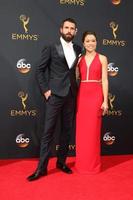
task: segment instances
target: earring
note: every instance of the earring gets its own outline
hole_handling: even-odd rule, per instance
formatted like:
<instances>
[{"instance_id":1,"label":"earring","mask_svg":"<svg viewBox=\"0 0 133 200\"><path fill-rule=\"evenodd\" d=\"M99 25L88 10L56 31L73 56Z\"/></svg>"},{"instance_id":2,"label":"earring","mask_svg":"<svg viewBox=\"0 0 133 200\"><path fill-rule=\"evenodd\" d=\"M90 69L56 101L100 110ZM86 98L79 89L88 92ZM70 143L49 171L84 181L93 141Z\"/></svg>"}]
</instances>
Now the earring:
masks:
<instances>
[{"instance_id":1,"label":"earring","mask_svg":"<svg viewBox=\"0 0 133 200\"><path fill-rule=\"evenodd\" d=\"M86 52L86 50L84 46L82 48L82 54L85 54Z\"/></svg>"}]
</instances>

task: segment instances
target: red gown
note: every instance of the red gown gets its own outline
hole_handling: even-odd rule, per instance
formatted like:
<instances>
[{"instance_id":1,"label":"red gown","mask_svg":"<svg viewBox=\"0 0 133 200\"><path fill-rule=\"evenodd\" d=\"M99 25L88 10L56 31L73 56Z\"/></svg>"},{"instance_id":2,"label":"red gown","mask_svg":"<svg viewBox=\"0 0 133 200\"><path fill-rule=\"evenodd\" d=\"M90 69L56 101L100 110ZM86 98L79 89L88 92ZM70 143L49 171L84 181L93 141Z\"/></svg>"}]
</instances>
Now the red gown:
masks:
<instances>
[{"instance_id":1,"label":"red gown","mask_svg":"<svg viewBox=\"0 0 133 200\"><path fill-rule=\"evenodd\" d=\"M98 173L100 170L101 165L100 154L100 138L101 126L102 112L101 107L103 100L102 83L98 80L101 80L102 72L102 65L99 58L99 54L97 52L94 58L89 67L88 67L84 56L80 59L79 65L80 75L81 81L78 94L77 103L76 124L76 168L79 173L92 174ZM88 82L91 80L93 82Z\"/></svg>"}]
</instances>

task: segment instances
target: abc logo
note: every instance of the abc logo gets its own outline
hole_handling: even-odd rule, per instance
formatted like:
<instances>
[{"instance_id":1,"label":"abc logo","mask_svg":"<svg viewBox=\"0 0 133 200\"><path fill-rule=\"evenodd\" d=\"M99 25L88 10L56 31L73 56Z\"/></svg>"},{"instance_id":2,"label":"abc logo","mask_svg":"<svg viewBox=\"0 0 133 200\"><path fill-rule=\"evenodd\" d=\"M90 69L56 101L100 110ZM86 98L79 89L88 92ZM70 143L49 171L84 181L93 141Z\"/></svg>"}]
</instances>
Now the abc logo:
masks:
<instances>
[{"instance_id":1,"label":"abc logo","mask_svg":"<svg viewBox=\"0 0 133 200\"><path fill-rule=\"evenodd\" d=\"M111 76L116 76L117 75L119 70L117 66L116 68L114 63L109 63L108 66L108 74Z\"/></svg>"},{"instance_id":2,"label":"abc logo","mask_svg":"<svg viewBox=\"0 0 133 200\"><path fill-rule=\"evenodd\" d=\"M115 139L115 136L112 135L111 132L109 132L105 133L105 135L103 136L103 140L106 145L112 145L115 141L116 137Z\"/></svg>"},{"instance_id":3,"label":"abc logo","mask_svg":"<svg viewBox=\"0 0 133 200\"><path fill-rule=\"evenodd\" d=\"M24 134L19 134L16 138L16 142L18 146L24 148L28 146L30 141L30 139L28 138L24 138Z\"/></svg>"},{"instance_id":4,"label":"abc logo","mask_svg":"<svg viewBox=\"0 0 133 200\"><path fill-rule=\"evenodd\" d=\"M20 59L17 63L17 69L22 73L28 73L29 72L31 68L31 64L27 63L26 65L26 59L22 58L24 59Z\"/></svg>"},{"instance_id":5,"label":"abc logo","mask_svg":"<svg viewBox=\"0 0 133 200\"><path fill-rule=\"evenodd\" d=\"M121 3L121 0L112 0L112 3L115 5L117 5Z\"/></svg>"}]
</instances>

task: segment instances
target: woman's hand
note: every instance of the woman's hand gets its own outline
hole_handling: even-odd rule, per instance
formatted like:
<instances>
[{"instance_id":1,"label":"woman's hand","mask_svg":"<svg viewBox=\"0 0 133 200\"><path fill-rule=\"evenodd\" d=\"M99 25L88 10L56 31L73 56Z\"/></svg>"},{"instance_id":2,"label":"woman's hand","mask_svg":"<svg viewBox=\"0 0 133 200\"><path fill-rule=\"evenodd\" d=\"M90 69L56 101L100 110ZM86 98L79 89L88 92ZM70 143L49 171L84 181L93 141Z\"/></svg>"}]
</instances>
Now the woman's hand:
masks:
<instances>
[{"instance_id":1,"label":"woman's hand","mask_svg":"<svg viewBox=\"0 0 133 200\"><path fill-rule=\"evenodd\" d=\"M103 110L102 114L103 116L108 113L108 103L107 102L103 102L101 108Z\"/></svg>"}]
</instances>

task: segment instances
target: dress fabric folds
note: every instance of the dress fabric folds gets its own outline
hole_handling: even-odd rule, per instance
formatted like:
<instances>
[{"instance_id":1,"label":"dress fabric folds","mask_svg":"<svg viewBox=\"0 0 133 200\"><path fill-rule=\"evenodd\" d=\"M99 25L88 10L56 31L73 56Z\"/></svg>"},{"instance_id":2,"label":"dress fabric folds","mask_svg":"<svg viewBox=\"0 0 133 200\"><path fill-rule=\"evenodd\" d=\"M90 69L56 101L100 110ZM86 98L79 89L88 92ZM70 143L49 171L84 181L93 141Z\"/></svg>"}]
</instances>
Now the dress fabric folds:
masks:
<instances>
[{"instance_id":1,"label":"dress fabric folds","mask_svg":"<svg viewBox=\"0 0 133 200\"><path fill-rule=\"evenodd\" d=\"M99 172L101 167L100 150L100 140L101 126L102 112L101 107L103 100L102 84L100 82L102 74L102 65L99 58L99 54L97 52L96 54L90 65L88 66L84 55L82 57L79 63L80 76L81 82L79 88L77 100L76 126L76 168L79 173L90 174L94 174Z\"/></svg>"}]
</instances>

